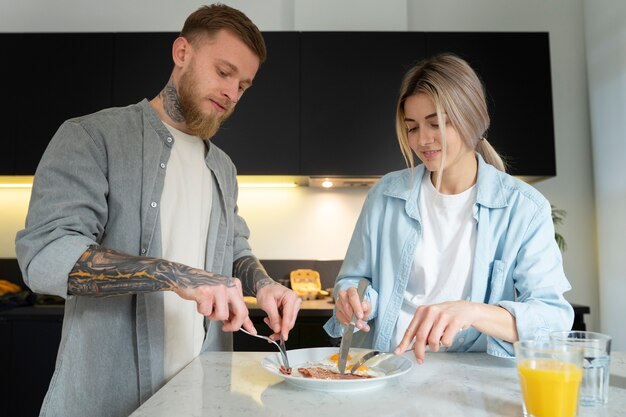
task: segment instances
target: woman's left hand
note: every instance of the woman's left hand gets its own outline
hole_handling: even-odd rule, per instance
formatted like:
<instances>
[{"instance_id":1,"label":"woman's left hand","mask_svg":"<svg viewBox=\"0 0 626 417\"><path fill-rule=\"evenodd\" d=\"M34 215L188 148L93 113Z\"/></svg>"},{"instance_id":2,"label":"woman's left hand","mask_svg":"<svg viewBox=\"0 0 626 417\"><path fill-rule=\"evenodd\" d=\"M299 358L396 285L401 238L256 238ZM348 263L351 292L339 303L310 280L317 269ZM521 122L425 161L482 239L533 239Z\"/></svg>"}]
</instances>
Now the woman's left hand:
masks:
<instances>
[{"instance_id":1,"label":"woman's left hand","mask_svg":"<svg viewBox=\"0 0 626 417\"><path fill-rule=\"evenodd\" d=\"M427 344L432 352L437 352L441 346L450 346L456 334L472 325L478 310L477 304L467 301L451 301L437 304L427 305L418 307L411 322L408 327L401 342L393 353L402 354L407 350L414 339L414 353L418 363L423 363Z\"/></svg>"},{"instance_id":2,"label":"woman's left hand","mask_svg":"<svg viewBox=\"0 0 626 417\"><path fill-rule=\"evenodd\" d=\"M405 353L414 339L414 354L418 363L423 363L427 344L432 352L437 352L441 346L451 346L454 338L459 332L471 327L484 334L512 343L518 339L515 317L511 313L501 306L460 300L446 302L418 307L411 322L408 327L402 340L393 353L399 354Z\"/></svg>"}]
</instances>

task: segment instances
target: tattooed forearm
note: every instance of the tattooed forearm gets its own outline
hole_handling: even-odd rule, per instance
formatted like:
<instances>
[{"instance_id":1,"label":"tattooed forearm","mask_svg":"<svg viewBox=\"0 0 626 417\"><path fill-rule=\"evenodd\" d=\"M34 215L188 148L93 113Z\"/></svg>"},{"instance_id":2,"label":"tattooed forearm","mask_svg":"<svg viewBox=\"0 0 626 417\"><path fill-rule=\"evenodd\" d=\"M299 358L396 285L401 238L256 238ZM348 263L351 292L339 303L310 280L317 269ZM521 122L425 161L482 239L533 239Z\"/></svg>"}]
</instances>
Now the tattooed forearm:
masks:
<instances>
[{"instance_id":1,"label":"tattooed forearm","mask_svg":"<svg viewBox=\"0 0 626 417\"><path fill-rule=\"evenodd\" d=\"M74 295L97 296L101 297L137 293L171 290L175 288L192 288L204 285L216 286L221 285L229 287L236 286L233 278L189 267L185 265L160 259L134 256L101 247L93 244L83 254L70 273L68 279L68 293Z\"/></svg>"},{"instance_id":2,"label":"tattooed forearm","mask_svg":"<svg viewBox=\"0 0 626 417\"><path fill-rule=\"evenodd\" d=\"M184 120L178 96L177 88L171 76L167 84L159 94L160 98L162 99L163 107L165 111L170 118L176 122L183 122Z\"/></svg>"},{"instance_id":3,"label":"tattooed forearm","mask_svg":"<svg viewBox=\"0 0 626 417\"><path fill-rule=\"evenodd\" d=\"M256 295L257 291L268 285L277 284L277 282L270 278L263 266L255 257L247 256L236 260L233 265L233 275L242 281L242 288L245 295Z\"/></svg>"}]
</instances>

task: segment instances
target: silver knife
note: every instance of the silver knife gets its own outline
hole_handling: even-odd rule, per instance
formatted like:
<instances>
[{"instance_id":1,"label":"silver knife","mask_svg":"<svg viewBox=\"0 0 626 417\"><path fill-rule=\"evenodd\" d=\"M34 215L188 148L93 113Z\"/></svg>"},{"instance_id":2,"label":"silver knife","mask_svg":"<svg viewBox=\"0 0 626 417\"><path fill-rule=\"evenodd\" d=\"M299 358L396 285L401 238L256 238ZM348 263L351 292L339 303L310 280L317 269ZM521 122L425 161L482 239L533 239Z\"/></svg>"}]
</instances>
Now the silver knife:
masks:
<instances>
[{"instance_id":1,"label":"silver knife","mask_svg":"<svg viewBox=\"0 0 626 417\"><path fill-rule=\"evenodd\" d=\"M347 364L347 359L350 348L355 325L357 320L356 316L357 315L353 314L350 322L344 330L340 346L340 353L338 361L338 369L340 374L345 373L345 369ZM362 301L364 296L365 291L369 283L369 281L365 279L361 279L358 284L357 291L360 301Z\"/></svg>"}]
</instances>

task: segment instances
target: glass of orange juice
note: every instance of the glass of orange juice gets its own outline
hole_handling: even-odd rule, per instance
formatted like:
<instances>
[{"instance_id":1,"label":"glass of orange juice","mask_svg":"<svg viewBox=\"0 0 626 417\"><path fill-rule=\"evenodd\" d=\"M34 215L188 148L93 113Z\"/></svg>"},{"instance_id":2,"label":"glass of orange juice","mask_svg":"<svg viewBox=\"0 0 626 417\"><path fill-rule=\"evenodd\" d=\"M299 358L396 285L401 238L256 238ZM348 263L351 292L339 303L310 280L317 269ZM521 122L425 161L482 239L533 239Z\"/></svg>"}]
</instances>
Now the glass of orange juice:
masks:
<instances>
[{"instance_id":1,"label":"glass of orange juice","mask_svg":"<svg viewBox=\"0 0 626 417\"><path fill-rule=\"evenodd\" d=\"M577 416L579 388L582 376L583 355L584 351L582 348L558 342L553 342L529 340L521 340L514 344L517 365L524 406L524 415L530 417L573 417Z\"/></svg>"}]
</instances>

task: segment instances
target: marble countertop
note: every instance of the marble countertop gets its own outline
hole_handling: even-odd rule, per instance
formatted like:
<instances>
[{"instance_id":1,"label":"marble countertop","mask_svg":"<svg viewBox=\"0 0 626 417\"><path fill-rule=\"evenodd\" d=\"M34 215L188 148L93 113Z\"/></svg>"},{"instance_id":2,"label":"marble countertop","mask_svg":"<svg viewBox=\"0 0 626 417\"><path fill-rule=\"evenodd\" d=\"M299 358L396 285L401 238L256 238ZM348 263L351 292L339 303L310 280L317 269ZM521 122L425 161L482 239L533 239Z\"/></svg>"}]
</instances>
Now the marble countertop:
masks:
<instances>
[{"instance_id":1,"label":"marble countertop","mask_svg":"<svg viewBox=\"0 0 626 417\"><path fill-rule=\"evenodd\" d=\"M521 397L516 370L512 360L492 357L484 353L428 353L424 365L415 365L410 372L378 388L347 393L310 391L294 387L261 367L261 361L268 352L215 352L204 354L197 358L129 417L180 417L223 416L288 417L385 416L393 417L406 416L469 416L473 417L494 416L522 416ZM600 408L580 407L579 417L599 416L604 417L624 416L626 408L626 352L614 352L612 356L609 404ZM414 361L412 353L407 351L406 356Z\"/></svg>"}]
</instances>

